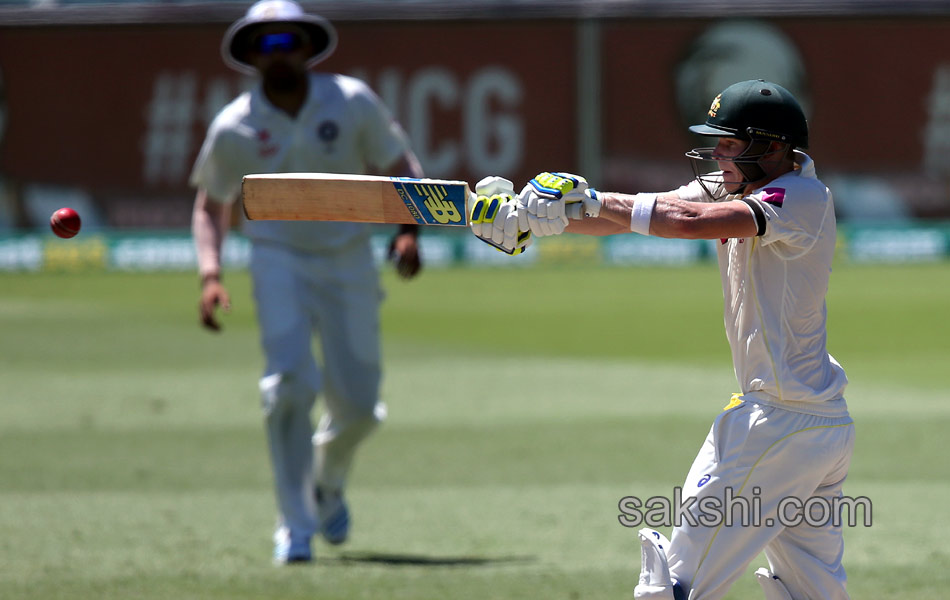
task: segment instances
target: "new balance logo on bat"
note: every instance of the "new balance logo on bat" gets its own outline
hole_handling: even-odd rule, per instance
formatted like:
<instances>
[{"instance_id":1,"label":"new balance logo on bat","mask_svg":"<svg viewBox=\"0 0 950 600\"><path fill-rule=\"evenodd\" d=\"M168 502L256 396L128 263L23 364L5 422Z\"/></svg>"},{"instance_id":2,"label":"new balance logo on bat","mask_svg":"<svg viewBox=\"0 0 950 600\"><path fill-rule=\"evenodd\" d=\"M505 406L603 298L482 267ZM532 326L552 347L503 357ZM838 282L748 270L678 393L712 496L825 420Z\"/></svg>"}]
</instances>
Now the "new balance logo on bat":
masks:
<instances>
[{"instance_id":1,"label":"new balance logo on bat","mask_svg":"<svg viewBox=\"0 0 950 600\"><path fill-rule=\"evenodd\" d=\"M450 202L446 200L447 192L445 186L423 185L415 185L416 191L426 197L424 204L432 216L438 223L445 224L452 222L456 223L462 221L462 215L456 206Z\"/></svg>"},{"instance_id":2,"label":"new balance logo on bat","mask_svg":"<svg viewBox=\"0 0 950 600\"><path fill-rule=\"evenodd\" d=\"M394 182L394 186L413 217L420 224L438 224L443 225L454 224L465 225L464 215L466 210L466 196L464 190L461 186L449 186L403 182Z\"/></svg>"}]
</instances>

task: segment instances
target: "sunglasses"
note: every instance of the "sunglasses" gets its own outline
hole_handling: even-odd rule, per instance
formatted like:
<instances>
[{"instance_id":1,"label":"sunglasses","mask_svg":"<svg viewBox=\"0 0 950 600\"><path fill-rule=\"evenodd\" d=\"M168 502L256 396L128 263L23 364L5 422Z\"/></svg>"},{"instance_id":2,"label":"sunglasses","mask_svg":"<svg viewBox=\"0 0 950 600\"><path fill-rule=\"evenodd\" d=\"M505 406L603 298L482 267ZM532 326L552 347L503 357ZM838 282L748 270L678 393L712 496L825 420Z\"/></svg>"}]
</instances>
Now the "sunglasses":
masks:
<instances>
[{"instance_id":1,"label":"sunglasses","mask_svg":"<svg viewBox=\"0 0 950 600\"><path fill-rule=\"evenodd\" d=\"M303 46L303 41L300 36L294 33L272 33L262 35L256 38L254 42L254 49L261 54L270 54L276 52L292 52L299 49Z\"/></svg>"}]
</instances>

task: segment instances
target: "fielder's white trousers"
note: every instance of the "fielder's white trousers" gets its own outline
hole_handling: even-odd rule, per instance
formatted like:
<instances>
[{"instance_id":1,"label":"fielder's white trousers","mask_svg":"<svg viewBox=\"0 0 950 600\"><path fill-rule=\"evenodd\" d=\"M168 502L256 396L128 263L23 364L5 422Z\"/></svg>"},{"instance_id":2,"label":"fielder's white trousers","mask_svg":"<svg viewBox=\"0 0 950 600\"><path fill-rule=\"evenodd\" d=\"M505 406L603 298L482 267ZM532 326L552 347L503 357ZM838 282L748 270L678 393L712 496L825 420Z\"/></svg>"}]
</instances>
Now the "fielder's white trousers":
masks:
<instances>
[{"instance_id":1,"label":"fielder's white trousers","mask_svg":"<svg viewBox=\"0 0 950 600\"><path fill-rule=\"evenodd\" d=\"M262 348L267 360L260 387L276 493L281 520L295 535L312 535L317 527L312 498L314 481L341 490L357 446L385 416L385 409L378 399L381 375L379 340L379 307L382 295L369 244L359 244L332 256L300 252L278 244L254 242L250 264ZM316 396L322 391L327 404L315 435L310 415ZM314 335L319 341L322 364L318 365L312 349Z\"/></svg>"},{"instance_id":2,"label":"fielder's white trousers","mask_svg":"<svg viewBox=\"0 0 950 600\"><path fill-rule=\"evenodd\" d=\"M696 526L685 520L673 530L668 556L671 574L688 590L690 600L712 600L724 597L730 587L764 548L772 572L782 581L794 599L842 600L849 598L845 589L846 576L842 564L843 544L841 523L827 522L786 527L781 524L797 520L786 498L795 497L804 503L814 496L830 502L842 496L842 484L847 474L854 444L854 426L850 417L821 417L745 401L718 416L690 470L683 489L683 498L717 496L725 507L728 487L732 496L758 500L761 509L752 512L760 519L757 527L742 521L741 509L733 510L733 525ZM698 518L704 511L694 504L690 512ZM786 506L785 517L779 520L779 506Z\"/></svg>"}]
</instances>

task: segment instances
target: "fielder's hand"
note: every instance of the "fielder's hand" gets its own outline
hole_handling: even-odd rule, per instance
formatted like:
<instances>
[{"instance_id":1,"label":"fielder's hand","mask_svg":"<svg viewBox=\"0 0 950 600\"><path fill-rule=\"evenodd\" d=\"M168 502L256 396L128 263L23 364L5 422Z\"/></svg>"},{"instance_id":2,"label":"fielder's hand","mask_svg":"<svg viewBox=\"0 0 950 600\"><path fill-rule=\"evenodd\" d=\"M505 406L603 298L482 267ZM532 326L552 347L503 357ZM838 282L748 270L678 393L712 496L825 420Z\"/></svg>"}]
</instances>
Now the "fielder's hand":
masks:
<instances>
[{"instance_id":1,"label":"fielder's hand","mask_svg":"<svg viewBox=\"0 0 950 600\"><path fill-rule=\"evenodd\" d=\"M411 279L421 270L422 264L418 246L417 235L414 229L411 229L407 226L391 239L388 249L388 257L393 263L400 277L404 279Z\"/></svg>"},{"instance_id":2,"label":"fielder's hand","mask_svg":"<svg viewBox=\"0 0 950 600\"><path fill-rule=\"evenodd\" d=\"M215 316L215 310L219 305L225 313L230 312L230 300L229 295L226 289L221 283L217 275L203 277L201 287L202 287L199 305L199 310L200 320L203 326L212 331L220 331L221 327Z\"/></svg>"},{"instance_id":3,"label":"fielder's hand","mask_svg":"<svg viewBox=\"0 0 950 600\"><path fill-rule=\"evenodd\" d=\"M536 236L556 235L562 233L568 224L568 218L580 219L586 216L593 218L599 216L601 205L597 192L589 188L585 178L573 174L558 172L544 172L532 179L521 192L519 199L525 207L523 228L529 229Z\"/></svg>"},{"instance_id":4,"label":"fielder's hand","mask_svg":"<svg viewBox=\"0 0 950 600\"><path fill-rule=\"evenodd\" d=\"M508 254L516 255L524 252L531 243L531 232L526 228L519 230L519 214L521 207L515 195L512 181L499 177L486 177L476 184L476 199L472 206L470 218L470 225L474 234L481 240Z\"/></svg>"}]
</instances>

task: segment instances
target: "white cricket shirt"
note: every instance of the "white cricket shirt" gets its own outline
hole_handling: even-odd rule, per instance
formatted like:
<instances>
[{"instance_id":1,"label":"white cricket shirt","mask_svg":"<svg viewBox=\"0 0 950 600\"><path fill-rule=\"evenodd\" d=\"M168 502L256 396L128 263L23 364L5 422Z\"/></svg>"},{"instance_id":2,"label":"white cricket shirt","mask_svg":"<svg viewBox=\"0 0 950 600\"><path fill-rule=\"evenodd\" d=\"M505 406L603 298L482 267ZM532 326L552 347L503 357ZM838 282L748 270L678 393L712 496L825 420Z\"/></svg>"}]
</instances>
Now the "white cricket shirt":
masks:
<instances>
[{"instance_id":1,"label":"white cricket shirt","mask_svg":"<svg viewBox=\"0 0 950 600\"><path fill-rule=\"evenodd\" d=\"M254 173L315 172L365 174L372 168L388 169L409 149L406 135L377 96L360 80L342 75L326 73L310 73L308 97L295 118L276 108L267 100L260 84L237 97L220 111L211 124L191 175L191 185L206 189L212 200L233 203L239 196L243 175ZM368 240L371 226L364 224L291 221L246 221L242 229L251 240L284 244L308 252L331 252Z\"/></svg>"},{"instance_id":2,"label":"white cricket shirt","mask_svg":"<svg viewBox=\"0 0 950 600\"><path fill-rule=\"evenodd\" d=\"M731 347L736 376L742 393L755 401L818 415L839 416L847 413L843 392L848 382L844 370L828 352L826 346L826 297L836 241L836 222L831 191L817 178L812 158L796 151L797 169L776 179L745 197L758 220L764 216L764 232L761 236L716 241L724 298L724 320L727 337ZM698 181L676 190L681 199L692 201L708 201Z\"/></svg>"}]
</instances>

